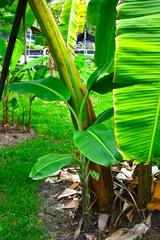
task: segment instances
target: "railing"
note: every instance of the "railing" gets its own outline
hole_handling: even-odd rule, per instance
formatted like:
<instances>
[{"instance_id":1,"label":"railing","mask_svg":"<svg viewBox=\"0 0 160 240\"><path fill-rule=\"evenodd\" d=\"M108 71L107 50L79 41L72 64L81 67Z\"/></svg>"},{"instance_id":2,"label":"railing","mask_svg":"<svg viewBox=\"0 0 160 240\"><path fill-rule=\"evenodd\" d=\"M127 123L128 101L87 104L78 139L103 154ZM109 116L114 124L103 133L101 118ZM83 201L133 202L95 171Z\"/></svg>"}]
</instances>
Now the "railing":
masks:
<instances>
[{"instance_id":1,"label":"railing","mask_svg":"<svg viewBox=\"0 0 160 240\"><path fill-rule=\"evenodd\" d=\"M49 54L49 52L47 48L41 50L27 49L27 61L30 61L36 58L41 56L45 56ZM75 55L80 54L87 56L94 56L95 50L93 49L77 48L75 51ZM24 55L22 55L19 62L21 64L25 63L24 62Z\"/></svg>"}]
</instances>

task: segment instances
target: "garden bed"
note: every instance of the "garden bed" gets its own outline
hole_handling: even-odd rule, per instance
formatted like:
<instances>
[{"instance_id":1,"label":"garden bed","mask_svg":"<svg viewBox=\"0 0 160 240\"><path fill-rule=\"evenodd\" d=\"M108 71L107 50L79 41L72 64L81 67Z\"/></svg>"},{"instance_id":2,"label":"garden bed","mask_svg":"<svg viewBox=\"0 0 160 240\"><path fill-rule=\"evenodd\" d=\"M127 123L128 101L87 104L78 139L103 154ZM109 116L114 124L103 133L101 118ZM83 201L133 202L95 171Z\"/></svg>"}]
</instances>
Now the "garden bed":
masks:
<instances>
[{"instance_id":1,"label":"garden bed","mask_svg":"<svg viewBox=\"0 0 160 240\"><path fill-rule=\"evenodd\" d=\"M0 125L0 147L9 147L13 146L17 143L22 141L23 140L29 139L35 137L35 133L32 129L31 133L29 133L26 131L23 132L20 130L15 126L9 126L9 130L8 128L7 132L4 132L3 128L2 130L2 125Z\"/></svg>"},{"instance_id":2,"label":"garden bed","mask_svg":"<svg viewBox=\"0 0 160 240\"><path fill-rule=\"evenodd\" d=\"M47 230L46 234L46 238L57 240L63 239L64 240L73 240L78 228L80 227L80 225L82 214L81 203L78 208L71 205L70 204L71 208L67 208L68 203L73 201L76 196L80 201L80 186L78 186L77 194L59 198L63 193L64 189L69 188L74 184L69 180L58 180L58 182L55 181L55 177L48 179L40 184L39 193L40 198L43 203L43 207L38 215L42 220L46 226ZM115 232L119 237L130 230L135 227L136 224L139 224L145 221L141 214L134 214L132 221L129 222L127 218L125 212L120 218L117 225L110 220L104 230L102 232L98 227L98 220L99 216L97 215L92 216L92 224L84 229L83 224L81 230L77 239L80 240L117 240L120 238L113 237L107 238ZM150 239L159 240L160 238L160 215L158 211L152 212L145 211L144 215L151 217L151 226L147 227L150 229L143 235L142 239L147 240L152 240ZM111 218L115 220L119 214L118 212L114 211L117 214Z\"/></svg>"}]
</instances>

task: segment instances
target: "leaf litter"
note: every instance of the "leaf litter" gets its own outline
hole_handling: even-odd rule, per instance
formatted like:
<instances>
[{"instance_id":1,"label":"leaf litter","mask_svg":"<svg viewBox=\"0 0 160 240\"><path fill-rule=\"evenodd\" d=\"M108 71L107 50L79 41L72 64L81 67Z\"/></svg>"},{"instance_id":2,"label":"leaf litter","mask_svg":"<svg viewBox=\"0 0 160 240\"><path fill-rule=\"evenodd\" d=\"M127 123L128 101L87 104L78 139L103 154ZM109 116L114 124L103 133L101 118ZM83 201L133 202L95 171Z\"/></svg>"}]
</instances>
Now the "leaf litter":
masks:
<instances>
[{"instance_id":1,"label":"leaf litter","mask_svg":"<svg viewBox=\"0 0 160 240\"><path fill-rule=\"evenodd\" d=\"M151 222L151 216L148 210L141 211L143 210L138 209L136 197L136 188L137 180L134 176L135 165L131 166L127 162L121 167L117 166L112 168L114 185L116 196L112 209L114 214L99 214L101 215L94 214L92 224L86 229L84 228L82 219L81 188L79 177L74 168L62 170L52 177L47 178L40 189L41 200L43 198L45 202L45 207L40 215L48 228L47 236L51 236L51 239L57 240L61 239L66 240L76 239L83 240L87 239L100 240L125 239L137 239L144 235L143 239L149 239L153 235L155 240L158 239L160 232L160 216L159 212L155 212L157 204L160 204L160 188L159 171L157 167L153 167L154 186L152 199L150 204L152 204L152 209L147 209L154 211ZM159 221L155 220L155 216L159 216ZM63 227L63 233L61 230ZM147 219L149 219L147 224Z\"/></svg>"}]
</instances>

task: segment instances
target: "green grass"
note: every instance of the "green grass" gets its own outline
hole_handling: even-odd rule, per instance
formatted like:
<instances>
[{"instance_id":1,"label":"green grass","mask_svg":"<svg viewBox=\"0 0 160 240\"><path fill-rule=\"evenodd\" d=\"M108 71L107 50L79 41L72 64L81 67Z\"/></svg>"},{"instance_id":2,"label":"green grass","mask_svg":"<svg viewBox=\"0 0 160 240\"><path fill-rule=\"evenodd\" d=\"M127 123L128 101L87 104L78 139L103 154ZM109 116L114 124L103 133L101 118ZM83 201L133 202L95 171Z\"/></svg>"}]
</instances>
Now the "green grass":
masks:
<instances>
[{"instance_id":1,"label":"green grass","mask_svg":"<svg viewBox=\"0 0 160 240\"><path fill-rule=\"evenodd\" d=\"M36 133L36 138L28 140L8 149L0 149L0 239L5 240L32 240L47 239L45 236L45 227L38 216L38 212L40 212L40 205L42 204L38 198L37 194L39 182L33 181L28 177L30 172L31 168L38 158L44 155L52 152L59 153L69 153L73 151L74 147L72 139L73 134L73 130L70 119L70 115L63 103L52 103L46 104L38 99L33 102L33 113L32 126ZM112 104L111 95L101 96L93 93L92 98L97 115L103 110L107 109ZM16 116L20 116L20 108L17 108ZM25 106L27 105L26 97L24 100ZM112 124L112 120L108 122L111 127ZM26 116L26 123L27 121L27 114Z\"/></svg>"}]
</instances>

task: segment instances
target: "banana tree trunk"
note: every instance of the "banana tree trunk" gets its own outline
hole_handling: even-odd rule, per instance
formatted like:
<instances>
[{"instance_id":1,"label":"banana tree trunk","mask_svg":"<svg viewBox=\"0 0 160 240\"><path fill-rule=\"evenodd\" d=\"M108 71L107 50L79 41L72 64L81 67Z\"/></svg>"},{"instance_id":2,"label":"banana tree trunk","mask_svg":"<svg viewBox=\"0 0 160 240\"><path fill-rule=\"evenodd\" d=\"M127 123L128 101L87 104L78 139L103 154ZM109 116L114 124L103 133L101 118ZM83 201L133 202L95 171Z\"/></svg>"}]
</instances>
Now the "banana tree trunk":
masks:
<instances>
[{"instance_id":1,"label":"banana tree trunk","mask_svg":"<svg viewBox=\"0 0 160 240\"><path fill-rule=\"evenodd\" d=\"M98 165L91 163L90 165L90 169L93 170L97 170L95 171L100 172L100 177L99 181L94 180L91 176L90 181L90 187L92 191L91 193L91 197L94 209L99 212L102 213L106 213L104 212L110 213L112 209L112 206L115 195L113 189L113 183L111 169L110 167L107 168L103 166Z\"/></svg>"},{"instance_id":2,"label":"banana tree trunk","mask_svg":"<svg viewBox=\"0 0 160 240\"><path fill-rule=\"evenodd\" d=\"M47 5L47 3L43 0L29 0L29 3L38 21L42 31L48 43L52 56L56 63L58 68L60 77L64 83L71 93L71 98L69 103L74 110L77 116L79 116L80 108L87 90L86 89L81 82L80 77L73 60L72 56L67 47L58 28L50 10ZM108 189L108 183L111 183L111 187L109 188L110 192L109 194L113 195L113 191L112 178L110 174L108 177L108 171L104 171L104 167L98 166L96 164L92 164L92 169L98 169L101 176L100 180L97 182L91 183L91 191L96 194L96 204L100 208L98 209L99 213L111 205L107 206L107 202L108 194L105 190ZM91 102L92 101L88 100L84 112L82 122L82 128L84 129L91 125L95 118L95 117ZM101 186L101 194L98 196L99 190L99 186ZM72 118L75 128L77 127L74 120L73 115ZM103 200L106 199L106 201Z\"/></svg>"},{"instance_id":3,"label":"banana tree trunk","mask_svg":"<svg viewBox=\"0 0 160 240\"><path fill-rule=\"evenodd\" d=\"M150 164L142 164L144 163L137 165L138 173L138 184L137 188L138 196L138 204L141 209L147 208L146 207L147 203L151 200L151 196L152 178L152 165Z\"/></svg>"}]
</instances>

